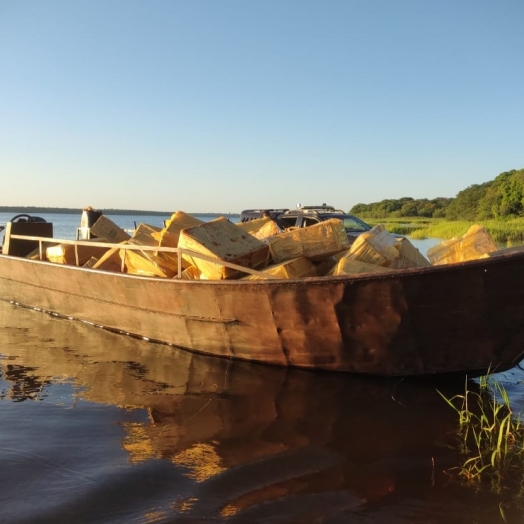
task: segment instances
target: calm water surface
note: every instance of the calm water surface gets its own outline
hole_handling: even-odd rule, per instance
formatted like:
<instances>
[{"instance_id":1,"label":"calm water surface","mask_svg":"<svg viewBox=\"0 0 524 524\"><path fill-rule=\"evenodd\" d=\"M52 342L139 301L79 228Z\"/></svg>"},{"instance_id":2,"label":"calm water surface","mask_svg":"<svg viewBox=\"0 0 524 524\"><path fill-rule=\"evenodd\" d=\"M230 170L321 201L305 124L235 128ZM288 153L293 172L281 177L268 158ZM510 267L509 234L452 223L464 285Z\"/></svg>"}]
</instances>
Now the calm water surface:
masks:
<instances>
[{"instance_id":1,"label":"calm water surface","mask_svg":"<svg viewBox=\"0 0 524 524\"><path fill-rule=\"evenodd\" d=\"M504 504L507 522L524 522L516 493L478 493L453 481L448 471L462 462L452 447L457 417L436 392L437 388L450 396L464 391L464 382L430 383L423 381L369 379L342 374L305 372L193 355L173 348L119 335L85 324L0 302L0 520L1 524L102 523L343 523L502 523L498 504ZM498 377L507 386L514 407L524 410L524 372L518 367ZM56 216L55 229L78 225L79 218ZM122 227L133 227L134 217L113 217ZM136 222L157 223L140 216ZM161 225L163 217L151 217Z\"/></svg>"}]
</instances>

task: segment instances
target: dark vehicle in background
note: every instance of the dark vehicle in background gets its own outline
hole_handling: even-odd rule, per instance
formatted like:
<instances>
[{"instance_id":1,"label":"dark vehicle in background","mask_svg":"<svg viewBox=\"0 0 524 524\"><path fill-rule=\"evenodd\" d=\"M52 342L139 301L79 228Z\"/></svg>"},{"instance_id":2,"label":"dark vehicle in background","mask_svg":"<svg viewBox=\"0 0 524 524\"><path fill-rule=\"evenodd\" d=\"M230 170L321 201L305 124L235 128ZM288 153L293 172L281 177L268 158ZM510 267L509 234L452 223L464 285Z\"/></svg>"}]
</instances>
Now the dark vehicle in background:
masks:
<instances>
[{"instance_id":1,"label":"dark vehicle in background","mask_svg":"<svg viewBox=\"0 0 524 524\"><path fill-rule=\"evenodd\" d=\"M284 230L291 228L299 228L311 226L323 221L334 218L343 221L346 232L350 241L354 241L355 238L362 233L370 230L371 226L359 218L355 216L336 209L323 203L321 206L297 206L297 209L292 210L288 209L254 209L241 211L240 221L244 222L263 217L268 216L277 223L280 228Z\"/></svg>"}]
</instances>

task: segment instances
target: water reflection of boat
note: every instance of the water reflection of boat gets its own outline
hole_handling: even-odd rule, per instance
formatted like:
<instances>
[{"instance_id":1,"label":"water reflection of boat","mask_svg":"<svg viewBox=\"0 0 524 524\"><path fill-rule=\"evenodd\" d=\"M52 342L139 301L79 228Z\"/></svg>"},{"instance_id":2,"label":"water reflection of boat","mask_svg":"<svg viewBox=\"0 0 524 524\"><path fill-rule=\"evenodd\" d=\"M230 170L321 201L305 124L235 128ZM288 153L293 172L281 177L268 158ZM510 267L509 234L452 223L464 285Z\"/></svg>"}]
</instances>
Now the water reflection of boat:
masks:
<instances>
[{"instance_id":1,"label":"water reflection of boat","mask_svg":"<svg viewBox=\"0 0 524 524\"><path fill-rule=\"evenodd\" d=\"M454 457L442 445L456 424L454 414L438 395L433 384L403 380L381 380L326 373L315 373L200 356L161 345L153 352L147 343L27 310L0 304L0 318L3 322L1 371L8 386L4 394L21 401L41 398L58 383L69 382L82 400L148 411L147 421L120 422L125 431L122 445L135 465L157 460L170 463L195 484L191 497L172 497L175 510L193 515L220 516L247 515L256 510L259 515L276 510L296 515L304 511L326 515L383 507L387 500L400 501L406 489L415 489L418 496L432 504L448 478L441 473ZM464 385L440 384L450 394Z\"/></svg>"}]
</instances>

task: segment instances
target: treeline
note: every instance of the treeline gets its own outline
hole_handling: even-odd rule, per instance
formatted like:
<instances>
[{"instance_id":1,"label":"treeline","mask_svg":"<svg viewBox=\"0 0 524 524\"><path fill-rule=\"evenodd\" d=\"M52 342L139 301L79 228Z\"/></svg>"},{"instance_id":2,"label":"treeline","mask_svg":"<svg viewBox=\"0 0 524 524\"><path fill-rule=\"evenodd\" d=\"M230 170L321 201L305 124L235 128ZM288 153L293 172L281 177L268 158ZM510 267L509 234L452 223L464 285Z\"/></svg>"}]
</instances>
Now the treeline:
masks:
<instances>
[{"instance_id":1,"label":"treeline","mask_svg":"<svg viewBox=\"0 0 524 524\"><path fill-rule=\"evenodd\" d=\"M475 184L459 192L455 198L415 199L407 197L399 199L389 199L369 204L357 204L349 211L364 218L390 218L413 217L444 218L448 220L468 220L473 221L480 220L514 218L524 217L524 169L503 172L493 180L482 184Z\"/></svg>"},{"instance_id":2,"label":"treeline","mask_svg":"<svg viewBox=\"0 0 524 524\"><path fill-rule=\"evenodd\" d=\"M363 218L383 218L390 217L394 218L407 217L416 217L441 218L445 217L447 208L454 199L441 197L432 200L426 199L414 199L409 197L405 197L400 199L387 199L380 202L368 204L358 204L353 207L350 212Z\"/></svg>"}]
</instances>

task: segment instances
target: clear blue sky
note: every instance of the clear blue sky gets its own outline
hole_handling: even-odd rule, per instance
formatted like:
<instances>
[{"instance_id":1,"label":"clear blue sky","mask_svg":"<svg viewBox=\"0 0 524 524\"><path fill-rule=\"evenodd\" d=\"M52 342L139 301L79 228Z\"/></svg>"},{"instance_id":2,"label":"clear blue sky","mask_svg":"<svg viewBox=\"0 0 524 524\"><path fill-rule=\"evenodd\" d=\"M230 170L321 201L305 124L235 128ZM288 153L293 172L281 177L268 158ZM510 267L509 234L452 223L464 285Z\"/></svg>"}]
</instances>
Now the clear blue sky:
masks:
<instances>
[{"instance_id":1,"label":"clear blue sky","mask_svg":"<svg viewBox=\"0 0 524 524\"><path fill-rule=\"evenodd\" d=\"M311 205L325 202L347 210L355 204L409 196L416 198L453 197L466 186L491 180L502 171L524 168L524 2L520 0L340 0L154 0L0 0L0 205L83 207L199 212L234 212L253 207L294 207L297 202Z\"/></svg>"}]
</instances>

